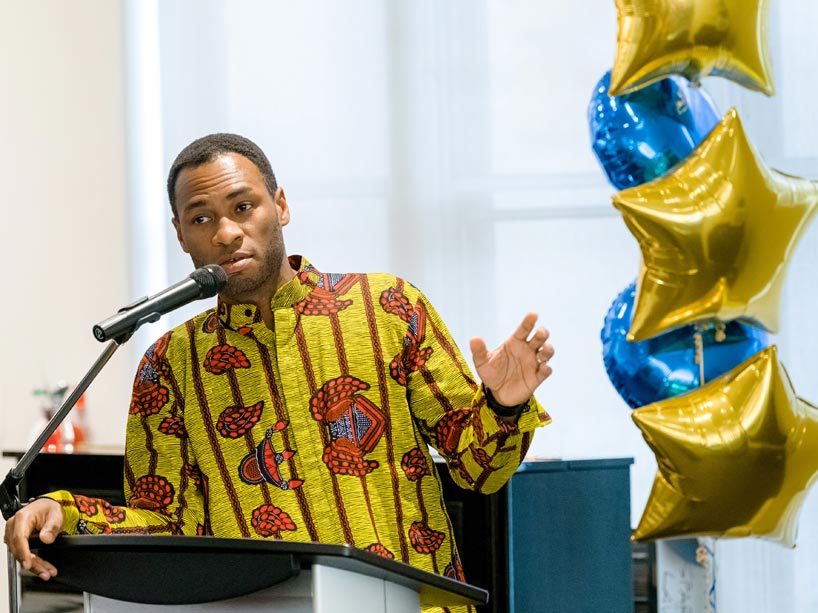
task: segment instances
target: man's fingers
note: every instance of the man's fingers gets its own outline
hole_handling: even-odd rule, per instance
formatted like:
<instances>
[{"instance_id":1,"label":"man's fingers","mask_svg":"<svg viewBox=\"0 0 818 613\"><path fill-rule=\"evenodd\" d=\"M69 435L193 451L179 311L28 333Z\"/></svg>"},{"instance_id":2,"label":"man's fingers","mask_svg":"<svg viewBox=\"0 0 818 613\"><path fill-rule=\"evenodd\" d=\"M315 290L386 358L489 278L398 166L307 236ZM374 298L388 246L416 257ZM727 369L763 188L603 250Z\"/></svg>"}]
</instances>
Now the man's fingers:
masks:
<instances>
[{"instance_id":1,"label":"man's fingers","mask_svg":"<svg viewBox=\"0 0 818 613\"><path fill-rule=\"evenodd\" d=\"M9 549L14 556L21 564L24 569L29 570L32 563L28 540L32 530L29 517L24 515L20 517L23 511L19 511L17 515L11 518L6 525L6 529L5 540Z\"/></svg>"},{"instance_id":2,"label":"man's fingers","mask_svg":"<svg viewBox=\"0 0 818 613\"><path fill-rule=\"evenodd\" d=\"M541 362L538 367L537 371L537 375L541 383L551 375L553 371L551 367L545 362Z\"/></svg>"},{"instance_id":3,"label":"man's fingers","mask_svg":"<svg viewBox=\"0 0 818 613\"><path fill-rule=\"evenodd\" d=\"M57 569L52 564L36 555L32 554L31 559L31 566L28 570L42 579L46 581L57 575Z\"/></svg>"},{"instance_id":4,"label":"man's fingers","mask_svg":"<svg viewBox=\"0 0 818 613\"><path fill-rule=\"evenodd\" d=\"M545 345L545 343L549 337L549 333L547 329L541 326L536 329L531 337L527 342L532 349L536 351L541 349L541 347Z\"/></svg>"},{"instance_id":5,"label":"man's fingers","mask_svg":"<svg viewBox=\"0 0 818 613\"><path fill-rule=\"evenodd\" d=\"M536 313L530 312L525 316L520 324L513 334L514 339L525 342L534 327L538 317Z\"/></svg>"},{"instance_id":6,"label":"man's fingers","mask_svg":"<svg viewBox=\"0 0 818 613\"><path fill-rule=\"evenodd\" d=\"M548 362L554 356L555 352L553 346L546 342L541 345L537 350L537 362L541 364Z\"/></svg>"}]
</instances>

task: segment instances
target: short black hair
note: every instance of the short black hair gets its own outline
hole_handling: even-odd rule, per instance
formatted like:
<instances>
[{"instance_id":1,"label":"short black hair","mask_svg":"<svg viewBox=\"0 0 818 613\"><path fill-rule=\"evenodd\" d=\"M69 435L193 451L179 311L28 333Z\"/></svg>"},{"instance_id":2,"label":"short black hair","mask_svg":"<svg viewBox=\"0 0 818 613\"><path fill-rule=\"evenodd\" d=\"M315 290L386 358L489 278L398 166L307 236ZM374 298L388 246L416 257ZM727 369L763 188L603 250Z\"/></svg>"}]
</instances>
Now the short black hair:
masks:
<instances>
[{"instance_id":1,"label":"short black hair","mask_svg":"<svg viewBox=\"0 0 818 613\"><path fill-rule=\"evenodd\" d=\"M259 170L264 178L268 192L274 199L277 188L276 179L269 161L260 147L250 140L239 135L227 133L216 133L199 138L188 145L178 154L169 171L167 182L167 190L170 204L174 218L177 217L177 213L175 197L175 188L179 173L186 168L194 168L212 161L224 154L233 153L243 156L252 162Z\"/></svg>"}]
</instances>

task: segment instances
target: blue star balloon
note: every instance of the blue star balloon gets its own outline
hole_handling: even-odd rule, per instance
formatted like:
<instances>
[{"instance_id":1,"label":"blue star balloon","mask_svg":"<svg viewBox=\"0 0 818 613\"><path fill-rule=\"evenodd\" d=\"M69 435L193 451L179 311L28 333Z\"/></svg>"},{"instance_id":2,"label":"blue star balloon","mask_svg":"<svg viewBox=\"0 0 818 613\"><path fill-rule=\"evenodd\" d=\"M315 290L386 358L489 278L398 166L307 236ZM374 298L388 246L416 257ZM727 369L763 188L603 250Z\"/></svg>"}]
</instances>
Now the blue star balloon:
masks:
<instances>
[{"instance_id":1,"label":"blue star balloon","mask_svg":"<svg viewBox=\"0 0 818 613\"><path fill-rule=\"evenodd\" d=\"M709 95L700 87L692 86L684 77L672 76L632 93L616 97L609 97L610 70L598 83L588 109L588 118L593 149L612 184L620 190L642 184L663 175L692 151L719 121L721 117Z\"/></svg>"},{"instance_id":2,"label":"blue star balloon","mask_svg":"<svg viewBox=\"0 0 818 613\"><path fill-rule=\"evenodd\" d=\"M635 292L635 282L619 294L608 311L601 334L604 364L609 377L616 390L632 409L685 393L700 386L699 366L695 361L695 327L689 325L641 342L628 342L626 337L631 324ZM735 320L727 323L722 337L712 324L702 331L705 383L729 371L770 344L769 334L759 328Z\"/></svg>"}]
</instances>

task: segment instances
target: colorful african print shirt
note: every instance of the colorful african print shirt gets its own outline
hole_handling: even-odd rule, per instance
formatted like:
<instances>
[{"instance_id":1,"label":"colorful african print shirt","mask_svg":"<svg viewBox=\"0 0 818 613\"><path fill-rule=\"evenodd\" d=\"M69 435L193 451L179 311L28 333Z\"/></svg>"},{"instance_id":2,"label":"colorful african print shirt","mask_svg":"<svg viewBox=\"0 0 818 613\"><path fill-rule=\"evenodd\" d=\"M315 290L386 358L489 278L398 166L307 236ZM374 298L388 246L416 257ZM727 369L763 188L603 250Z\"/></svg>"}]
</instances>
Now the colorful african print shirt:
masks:
<instances>
[{"instance_id":1,"label":"colorful african print shirt","mask_svg":"<svg viewBox=\"0 0 818 613\"><path fill-rule=\"evenodd\" d=\"M515 426L497 419L437 313L418 289L400 278L382 274L323 274L297 255L290 260L298 275L280 288L272 299L274 331L265 326L255 306L219 304L162 336L143 356L135 379L127 431L125 474L125 508L62 491L49 495L64 506L66 533L106 533L212 535L347 544L439 574L464 579L429 444L446 460L453 479L463 487L489 494L503 485L523 461L534 430L551 420L533 397Z\"/></svg>"}]
</instances>

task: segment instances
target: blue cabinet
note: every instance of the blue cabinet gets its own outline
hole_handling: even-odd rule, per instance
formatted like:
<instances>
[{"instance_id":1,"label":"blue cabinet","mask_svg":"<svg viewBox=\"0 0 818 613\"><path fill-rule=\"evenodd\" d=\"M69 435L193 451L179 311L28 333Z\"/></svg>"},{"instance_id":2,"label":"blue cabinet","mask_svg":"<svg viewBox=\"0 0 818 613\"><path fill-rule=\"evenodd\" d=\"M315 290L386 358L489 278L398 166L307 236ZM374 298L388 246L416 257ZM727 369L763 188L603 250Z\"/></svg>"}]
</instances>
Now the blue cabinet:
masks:
<instances>
[{"instance_id":1,"label":"blue cabinet","mask_svg":"<svg viewBox=\"0 0 818 613\"><path fill-rule=\"evenodd\" d=\"M463 491L451 482L444 467L440 470L444 483L444 495L451 515L467 581L491 591L491 602L482 610L493 613L632 613L634 609L630 514L629 458L525 462L504 488L490 496Z\"/></svg>"},{"instance_id":2,"label":"blue cabinet","mask_svg":"<svg viewBox=\"0 0 818 613\"><path fill-rule=\"evenodd\" d=\"M508 484L509 595L509 611L513 613L556 612L563 613L578 612L631 613L633 609L631 546L629 469L632 459L525 462Z\"/></svg>"}]
</instances>

